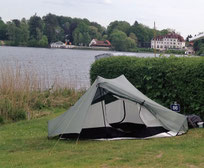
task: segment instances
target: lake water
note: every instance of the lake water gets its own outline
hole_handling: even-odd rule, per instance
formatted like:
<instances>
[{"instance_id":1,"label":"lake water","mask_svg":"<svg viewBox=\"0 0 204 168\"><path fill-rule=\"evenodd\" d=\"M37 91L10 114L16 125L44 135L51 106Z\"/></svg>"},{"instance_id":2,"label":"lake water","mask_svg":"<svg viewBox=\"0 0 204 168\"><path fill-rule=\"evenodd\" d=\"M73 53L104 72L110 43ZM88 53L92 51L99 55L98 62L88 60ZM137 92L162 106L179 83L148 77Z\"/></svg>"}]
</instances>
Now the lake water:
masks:
<instances>
[{"instance_id":1,"label":"lake water","mask_svg":"<svg viewBox=\"0 0 204 168\"><path fill-rule=\"evenodd\" d=\"M151 53L129 53L119 52L107 51L87 50L65 49L50 49L40 48L18 47L10 47L0 46L0 64L15 66L16 64L25 68L34 70L37 74L41 76L45 75L49 80L50 86L56 78L67 81L73 86L77 88L86 88L90 86L89 73L90 68L91 64L95 61L94 56L99 54L106 53L112 53L115 55L123 55L125 54L130 56L145 57L152 57L155 55Z\"/></svg>"}]
</instances>

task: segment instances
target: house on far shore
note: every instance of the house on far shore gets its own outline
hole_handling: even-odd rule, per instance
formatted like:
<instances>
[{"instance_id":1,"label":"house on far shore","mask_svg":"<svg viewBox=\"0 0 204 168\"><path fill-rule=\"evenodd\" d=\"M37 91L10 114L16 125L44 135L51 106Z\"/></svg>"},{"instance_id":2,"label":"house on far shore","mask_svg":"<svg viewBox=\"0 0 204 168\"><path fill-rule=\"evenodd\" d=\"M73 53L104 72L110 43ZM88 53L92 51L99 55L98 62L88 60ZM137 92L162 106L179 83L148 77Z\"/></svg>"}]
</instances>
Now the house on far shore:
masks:
<instances>
[{"instance_id":1,"label":"house on far shore","mask_svg":"<svg viewBox=\"0 0 204 168\"><path fill-rule=\"evenodd\" d=\"M157 49L162 51L163 50L174 49L181 50L185 50L185 42L184 38L180 35L173 32L174 33L170 33L166 35L158 36L152 39L151 42L151 48Z\"/></svg>"},{"instance_id":2,"label":"house on far shore","mask_svg":"<svg viewBox=\"0 0 204 168\"><path fill-rule=\"evenodd\" d=\"M193 46L189 46L187 47L186 48L185 54L190 55L196 54L195 53Z\"/></svg>"},{"instance_id":3,"label":"house on far shore","mask_svg":"<svg viewBox=\"0 0 204 168\"><path fill-rule=\"evenodd\" d=\"M111 48L111 44L110 41L106 40L102 41L98 41L97 39L94 39L90 42L89 47L95 47L102 48L100 47L105 48Z\"/></svg>"},{"instance_id":4,"label":"house on far shore","mask_svg":"<svg viewBox=\"0 0 204 168\"><path fill-rule=\"evenodd\" d=\"M65 48L65 43L64 43L60 41L53 43L50 44L51 49L52 48Z\"/></svg>"},{"instance_id":5,"label":"house on far shore","mask_svg":"<svg viewBox=\"0 0 204 168\"><path fill-rule=\"evenodd\" d=\"M73 48L76 46L72 45L70 44L72 43L66 44L68 43L64 43L60 41L57 42L53 43L50 44L51 49L52 48Z\"/></svg>"}]
</instances>

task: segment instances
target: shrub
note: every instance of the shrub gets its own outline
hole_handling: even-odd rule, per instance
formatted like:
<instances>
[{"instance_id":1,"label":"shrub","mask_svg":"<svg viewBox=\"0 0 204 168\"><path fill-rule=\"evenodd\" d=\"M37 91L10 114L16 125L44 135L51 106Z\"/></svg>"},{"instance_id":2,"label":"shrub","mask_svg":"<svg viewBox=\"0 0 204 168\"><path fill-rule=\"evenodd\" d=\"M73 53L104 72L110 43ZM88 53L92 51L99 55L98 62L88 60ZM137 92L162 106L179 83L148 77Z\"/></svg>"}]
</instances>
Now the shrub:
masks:
<instances>
[{"instance_id":1,"label":"shrub","mask_svg":"<svg viewBox=\"0 0 204 168\"><path fill-rule=\"evenodd\" d=\"M172 102L177 101L181 106L181 112L184 114L190 114L194 113L200 116L204 119L204 104L203 106L204 98L204 58L200 57L176 57L172 56L167 58L166 57L160 58L148 58L126 57L123 56L119 57L113 57L101 59L92 64L90 72L91 83L95 80L98 75L107 78L114 78L124 74L131 83L142 92L149 97L159 103L160 103L168 108Z\"/></svg>"},{"instance_id":2,"label":"shrub","mask_svg":"<svg viewBox=\"0 0 204 168\"><path fill-rule=\"evenodd\" d=\"M4 122L4 120L2 116L0 116L0 124L3 124Z\"/></svg>"},{"instance_id":3,"label":"shrub","mask_svg":"<svg viewBox=\"0 0 204 168\"><path fill-rule=\"evenodd\" d=\"M17 121L26 119L26 114L27 114L25 110L23 109L16 109L13 114L9 116L11 120L12 118L13 121Z\"/></svg>"}]
</instances>

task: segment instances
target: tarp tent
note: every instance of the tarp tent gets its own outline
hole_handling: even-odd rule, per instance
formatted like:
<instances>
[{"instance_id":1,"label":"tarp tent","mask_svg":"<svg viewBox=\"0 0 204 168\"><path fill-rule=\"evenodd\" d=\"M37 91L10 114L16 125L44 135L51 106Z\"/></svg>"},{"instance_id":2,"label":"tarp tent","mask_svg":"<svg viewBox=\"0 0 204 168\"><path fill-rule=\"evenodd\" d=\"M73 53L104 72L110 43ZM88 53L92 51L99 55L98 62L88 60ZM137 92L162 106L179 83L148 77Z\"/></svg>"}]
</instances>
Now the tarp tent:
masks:
<instances>
[{"instance_id":1,"label":"tarp tent","mask_svg":"<svg viewBox=\"0 0 204 168\"><path fill-rule=\"evenodd\" d=\"M185 133L188 129L187 118L183 115L172 111L155 102L147 97L137 89L126 79L124 75L122 75L114 79L106 79L99 76L92 85L82 97L66 112L54 119L48 122L48 137L52 137L59 136L63 138L99 139L118 138L140 138L161 137L176 136Z\"/></svg>"}]
</instances>

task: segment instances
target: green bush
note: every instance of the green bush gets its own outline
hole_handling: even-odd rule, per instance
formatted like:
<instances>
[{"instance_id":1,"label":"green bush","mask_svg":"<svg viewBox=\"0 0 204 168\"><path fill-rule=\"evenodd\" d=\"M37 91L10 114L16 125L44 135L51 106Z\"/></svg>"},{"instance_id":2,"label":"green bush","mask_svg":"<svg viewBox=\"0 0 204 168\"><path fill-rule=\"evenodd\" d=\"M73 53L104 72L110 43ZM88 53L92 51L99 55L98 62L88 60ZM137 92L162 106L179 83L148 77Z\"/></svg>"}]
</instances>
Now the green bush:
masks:
<instances>
[{"instance_id":1,"label":"green bush","mask_svg":"<svg viewBox=\"0 0 204 168\"><path fill-rule=\"evenodd\" d=\"M15 113L11 114L9 117L14 121L25 120L26 119L26 115L28 113L23 109L16 109Z\"/></svg>"},{"instance_id":2,"label":"green bush","mask_svg":"<svg viewBox=\"0 0 204 168\"><path fill-rule=\"evenodd\" d=\"M92 64L90 72L91 83L95 80L98 75L107 78L114 78L124 74L130 82L142 92L149 97L159 103L160 103L168 108L172 102L177 101L181 106L181 113L186 114L196 114L200 116L204 119L204 104L203 106L204 98L204 57L176 57L172 56L168 58L165 57L161 58L148 58L126 57L123 56L119 57L113 57L101 59Z\"/></svg>"},{"instance_id":3,"label":"green bush","mask_svg":"<svg viewBox=\"0 0 204 168\"><path fill-rule=\"evenodd\" d=\"M3 123L4 122L4 118L8 118L12 120L13 121L17 121L21 120L26 119L26 111L21 107L16 107L11 100L12 99L5 98L4 99L0 99L1 100L0 107L0 113L1 111L0 118L0 123Z\"/></svg>"},{"instance_id":4,"label":"green bush","mask_svg":"<svg viewBox=\"0 0 204 168\"><path fill-rule=\"evenodd\" d=\"M0 116L0 124L3 124L4 122L4 120L2 116Z\"/></svg>"}]
</instances>

